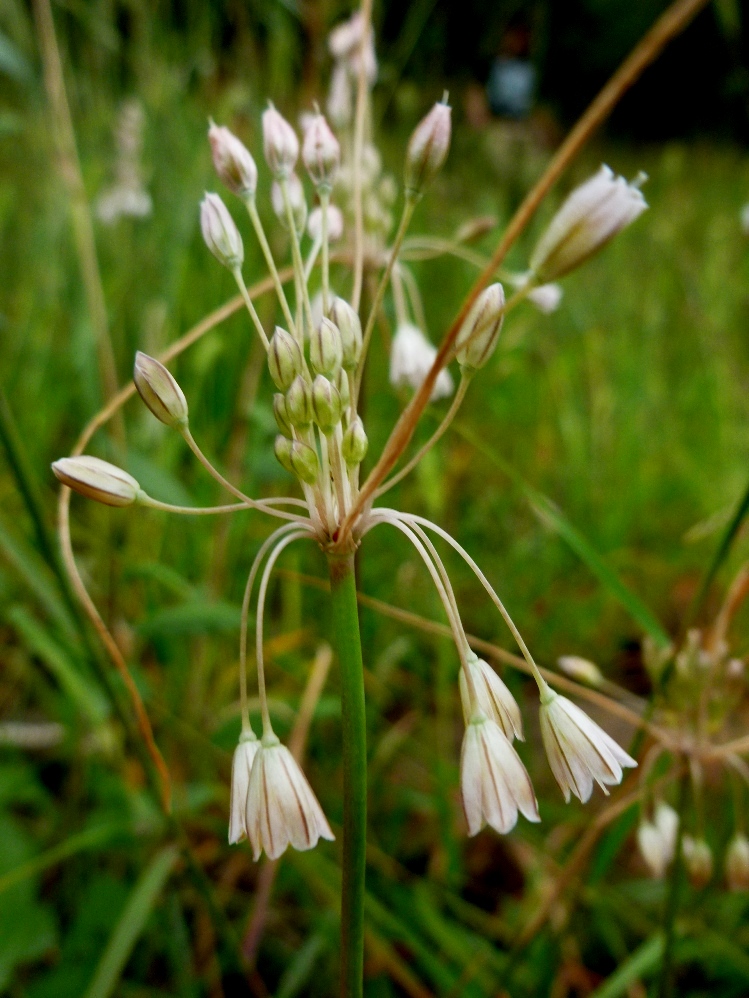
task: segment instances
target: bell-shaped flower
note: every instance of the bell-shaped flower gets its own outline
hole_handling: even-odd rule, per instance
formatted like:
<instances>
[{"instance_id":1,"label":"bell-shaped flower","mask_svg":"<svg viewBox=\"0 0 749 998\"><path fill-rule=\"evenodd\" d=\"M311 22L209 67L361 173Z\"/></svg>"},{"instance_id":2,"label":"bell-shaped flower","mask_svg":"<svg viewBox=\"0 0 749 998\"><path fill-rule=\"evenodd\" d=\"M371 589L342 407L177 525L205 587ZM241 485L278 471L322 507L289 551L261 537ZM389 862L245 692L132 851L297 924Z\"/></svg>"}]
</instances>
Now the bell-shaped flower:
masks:
<instances>
[{"instance_id":1,"label":"bell-shaped flower","mask_svg":"<svg viewBox=\"0 0 749 998\"><path fill-rule=\"evenodd\" d=\"M469 835L475 835L487 824L502 834L509 832L516 824L519 810L529 821L540 821L535 795L529 775L511 743L497 723L480 712L476 712L464 735L461 754L461 794Z\"/></svg>"},{"instance_id":2,"label":"bell-shaped flower","mask_svg":"<svg viewBox=\"0 0 749 998\"><path fill-rule=\"evenodd\" d=\"M622 176L616 177L608 166L602 165L597 173L571 193L554 216L538 243L531 257L530 268L541 282L548 282L562 276L582 263L648 208L639 187L642 177L629 184Z\"/></svg>"},{"instance_id":3,"label":"bell-shaped flower","mask_svg":"<svg viewBox=\"0 0 749 998\"><path fill-rule=\"evenodd\" d=\"M608 795L607 786L621 783L623 767L636 767L637 763L601 728L570 700L558 694L546 686L541 695L540 717L542 738L551 768L567 802L573 792L584 804L591 797L594 779Z\"/></svg>"},{"instance_id":4,"label":"bell-shaped flower","mask_svg":"<svg viewBox=\"0 0 749 998\"><path fill-rule=\"evenodd\" d=\"M437 350L418 327L405 321L399 325L391 345L390 362L390 382L396 387L408 386L416 390L421 386L432 365L437 354ZM432 401L449 396L455 390L452 377L447 369L443 369L437 377L431 397Z\"/></svg>"},{"instance_id":5,"label":"bell-shaped flower","mask_svg":"<svg viewBox=\"0 0 749 998\"><path fill-rule=\"evenodd\" d=\"M260 747L260 743L254 733L250 730L243 731L234 752L232 763L230 801L230 814L228 840L230 844L235 844L248 836L246 820L248 795L252 765Z\"/></svg>"},{"instance_id":6,"label":"bell-shaped flower","mask_svg":"<svg viewBox=\"0 0 749 998\"><path fill-rule=\"evenodd\" d=\"M496 721L511 742L515 737L523 741L522 719L519 707L507 686L488 663L469 650L466 654L467 667L470 672L470 684L467 679L464 670L460 671L459 684L464 721L468 725L477 706L482 713ZM476 705L472 701L472 691L475 691Z\"/></svg>"},{"instance_id":7,"label":"bell-shaped flower","mask_svg":"<svg viewBox=\"0 0 749 998\"><path fill-rule=\"evenodd\" d=\"M252 766L247 800L246 819L246 831L253 848L254 860L258 860L263 849L271 860L278 858L290 845L299 850L312 849L321 837L332 841L334 837L320 805L302 771L290 751L273 736L264 736Z\"/></svg>"},{"instance_id":8,"label":"bell-shaped flower","mask_svg":"<svg viewBox=\"0 0 749 998\"><path fill-rule=\"evenodd\" d=\"M653 820L641 822L637 835L637 839L641 854L653 877L662 878L674 857L677 832L679 820L677 812L664 802L659 802L655 809Z\"/></svg>"}]
</instances>

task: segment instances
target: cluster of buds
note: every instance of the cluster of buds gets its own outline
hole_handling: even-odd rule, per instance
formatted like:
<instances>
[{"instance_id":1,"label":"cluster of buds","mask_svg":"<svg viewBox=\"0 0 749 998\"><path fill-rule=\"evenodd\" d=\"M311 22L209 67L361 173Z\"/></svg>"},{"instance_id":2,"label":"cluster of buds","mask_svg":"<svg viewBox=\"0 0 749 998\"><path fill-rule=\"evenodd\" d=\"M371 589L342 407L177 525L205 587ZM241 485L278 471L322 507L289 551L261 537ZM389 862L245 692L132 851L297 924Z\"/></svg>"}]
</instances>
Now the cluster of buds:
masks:
<instances>
[{"instance_id":1,"label":"cluster of buds","mask_svg":"<svg viewBox=\"0 0 749 998\"><path fill-rule=\"evenodd\" d=\"M206 193L200 209L201 230L209 251L232 273L267 356L268 371L275 386L273 410L278 429L273 450L281 466L298 481L304 498L251 499L220 475L204 455L189 431L187 398L164 365L139 352L133 375L140 398L158 420L180 433L201 464L236 500L232 505L197 509L171 506L148 497L133 477L101 459L85 456L55 462L54 473L68 487L111 506L145 505L186 515L258 509L284 521L261 547L249 575L243 606L240 654L241 734L233 760L229 838L232 843L248 837L255 853L277 858L289 845L304 850L333 835L317 800L296 760L275 736L268 711L263 654L264 602L273 565L287 545L307 537L334 557L350 553L370 530L384 523L396 528L411 541L433 578L451 625L460 662L459 688L465 727L460 767L462 800L470 835L487 824L503 834L513 829L520 813L531 821L540 821L533 786L513 743L524 736L521 713L511 693L493 669L470 650L446 569L427 532L436 533L466 560L506 621L539 687L541 733L551 768L566 799L589 800L596 782L606 794L636 762L576 705L550 689L495 591L468 553L442 529L423 518L374 504L441 436L460 405L472 377L488 364L496 350L507 311L534 293L550 307L559 301L551 281L579 264L645 209L641 193L605 168L565 201L538 245L525 274L508 279L517 289L509 301L500 282L482 289L466 312L451 348L440 354L427 336L418 289L400 254L414 209L447 158L451 136L451 112L445 96L414 130L405 155L402 216L393 245L385 247L396 190L392 178L384 177L376 147L358 144L358 163L341 163L341 145L319 109L305 116L303 139L272 104L262 115L263 156L273 179L267 200L287 235L295 300L290 302L256 206L260 177L251 151L228 129L211 122L208 135L217 178L244 204L269 271L281 314L271 333L262 324L243 279L244 242L231 213L217 193ZM435 401L456 391L447 364L456 360L462 378L443 423L425 448L391 479L379 478L368 492L358 481L369 443L357 406L366 354L385 292L391 284L397 324L390 357L390 381L416 390L431 376ZM343 208L349 210L355 191L365 223L365 266L382 272L364 329L357 308L331 290L329 243L346 236ZM329 44L335 60L328 111L337 128L350 127L353 92L362 71L370 87L377 75L371 31L358 13L333 33ZM264 562L257 600L256 657L263 729L260 739L253 732L247 708L246 632L254 581ZM298 164L300 157L317 201L310 210ZM730 868L738 871L744 853L735 845Z\"/></svg>"}]
</instances>

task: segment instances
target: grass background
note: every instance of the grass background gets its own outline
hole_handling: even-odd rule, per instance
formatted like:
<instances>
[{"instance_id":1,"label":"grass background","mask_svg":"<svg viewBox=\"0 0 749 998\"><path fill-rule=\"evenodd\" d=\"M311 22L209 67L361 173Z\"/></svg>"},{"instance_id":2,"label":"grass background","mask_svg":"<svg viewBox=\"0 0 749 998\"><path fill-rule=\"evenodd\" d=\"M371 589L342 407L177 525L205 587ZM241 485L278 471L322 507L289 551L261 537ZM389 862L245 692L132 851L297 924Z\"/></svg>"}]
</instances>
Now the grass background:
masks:
<instances>
[{"instance_id":1,"label":"grass background","mask_svg":"<svg viewBox=\"0 0 749 998\"><path fill-rule=\"evenodd\" d=\"M534 239L568 188L605 162L626 175L645 169L650 212L569 280L561 308L546 318L526 305L507 322L496 357L471 387L460 425L393 495L393 503L435 518L477 557L543 664L566 652L585 655L637 693L647 692L640 654L641 626L529 500L523 481L550 499L671 634L675 634L726 523L746 487L749 446L747 246L738 215L749 194L749 158L739 145L702 141L643 144L606 141L587 150L544 207L509 262L522 270ZM267 994L324 996L335 992L339 842L283 858L254 978L245 986L233 971L222 927L170 848L172 839L38 541L13 469L0 456L0 716L6 720L53 720L65 726L61 745L37 752L0 744L0 990L14 996ZM521 677L505 675L524 709L529 738L521 751L538 788L543 825L523 824L506 840L488 832L466 840L457 794L461 730L455 653L449 644L364 609L362 623L367 665L371 822L368 995L497 995L507 980L510 941L537 909L599 803L564 806L539 746L532 691ZM247 849L226 846L229 766L239 727L236 699L239 604L247 570L270 525L253 513L226 524L104 508L73 499L73 538L85 579L129 659L175 782L176 812L234 935L243 935L259 875ZM204 189L215 189L205 131L208 114L233 126L257 152L259 112L268 93L291 115L295 107L283 75L223 74L199 45L141 46L138 76L118 80L113 49L86 44L71 30L69 80L86 187L92 199L112 179L114 114L122 93L137 93L146 115L144 164L155 208L150 219L97 228L97 242L120 378L127 380L136 348L155 354L233 293L231 282L202 245L196 207ZM0 154L0 376L50 527L56 500L49 463L66 452L101 400L90 327L39 72L25 59L3 77ZM603 841L576 889L553 908L551 921L513 961L512 995L637 995L658 969L663 885L648 880L632 846L633 810ZM283 493L293 486L272 457L271 385L243 314L208 335L172 368L188 397L195 438L252 495ZM468 217L495 214L500 230L549 153L541 146L508 144L500 126L472 132L459 114L450 162L416 213L412 231L448 236ZM686 895L679 927L679 995L745 995L749 978L748 896L724 894L718 875L709 889ZM272 585L268 616L269 674L279 734L287 737L316 649L330 632L325 596L285 574ZM100 434L92 451L124 464L150 493L165 501L210 504L220 495L185 450L136 400L125 407L129 447L123 456ZM363 543L360 589L392 604L442 620L422 565L400 537L381 528ZM342 818L338 683L335 666L316 710L305 766L336 831ZM433 340L446 326L473 280L469 265L445 259L415 264ZM404 401L387 384L386 344L377 339L365 388L370 454L376 456ZM448 560L467 630L512 648L499 618L461 564ZM408 131L440 82L391 105L382 142L385 166L397 176ZM709 784L710 841L718 857L731 831L730 798L719 774ZM281 559L284 568L322 577L325 566L314 548L297 547ZM253 240L232 203L246 238L247 281L264 273ZM18 7L16 33L33 45L32 24ZM735 627L736 654L746 653L746 616ZM740 537L731 560L737 568L747 547ZM270 298L260 308L267 326L275 320Z\"/></svg>"}]
</instances>

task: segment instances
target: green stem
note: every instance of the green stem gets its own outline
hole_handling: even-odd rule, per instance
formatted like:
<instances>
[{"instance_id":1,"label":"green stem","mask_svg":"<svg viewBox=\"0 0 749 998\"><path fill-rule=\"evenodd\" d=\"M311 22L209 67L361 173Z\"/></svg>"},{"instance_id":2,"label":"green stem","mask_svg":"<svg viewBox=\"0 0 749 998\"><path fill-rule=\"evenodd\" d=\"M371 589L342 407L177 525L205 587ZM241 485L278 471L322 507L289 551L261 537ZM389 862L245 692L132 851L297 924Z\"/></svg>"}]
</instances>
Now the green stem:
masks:
<instances>
[{"instance_id":1,"label":"green stem","mask_svg":"<svg viewBox=\"0 0 749 998\"><path fill-rule=\"evenodd\" d=\"M343 875L341 916L341 998L361 998L363 991L363 960L367 793L366 724L363 670L354 567L354 555L328 556L335 642L341 670L344 783Z\"/></svg>"},{"instance_id":2,"label":"green stem","mask_svg":"<svg viewBox=\"0 0 749 998\"><path fill-rule=\"evenodd\" d=\"M673 998L673 956L675 937L675 921L678 910L679 892L681 879L683 844L683 831L689 782L689 773L688 769L680 779L678 806L679 822L673 863L664 913L664 948L658 992L659 998Z\"/></svg>"}]
</instances>

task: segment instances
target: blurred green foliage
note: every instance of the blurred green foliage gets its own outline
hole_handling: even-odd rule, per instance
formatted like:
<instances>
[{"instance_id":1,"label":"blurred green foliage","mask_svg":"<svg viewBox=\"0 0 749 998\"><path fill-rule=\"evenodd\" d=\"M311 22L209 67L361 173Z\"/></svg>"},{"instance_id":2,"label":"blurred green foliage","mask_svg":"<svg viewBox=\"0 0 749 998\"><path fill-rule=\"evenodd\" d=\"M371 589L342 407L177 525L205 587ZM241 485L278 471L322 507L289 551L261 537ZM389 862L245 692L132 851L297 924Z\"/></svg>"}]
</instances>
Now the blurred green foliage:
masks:
<instances>
[{"instance_id":1,"label":"blurred green foliage","mask_svg":"<svg viewBox=\"0 0 749 998\"><path fill-rule=\"evenodd\" d=\"M507 323L499 353L470 389L462 424L397 492L397 504L433 516L477 556L542 663L571 652L594 658L610 677L644 693L639 647L643 628L622 599L531 496L541 492L670 634L676 632L711 554L746 486L749 446L748 256L738 212L749 195L749 159L734 145L672 143L608 144L588 150L543 209L509 262L521 270L534 237L568 188L605 160L622 173L649 172L647 216L566 283L560 311L546 318L527 305ZM224 948L245 932L259 874L246 849L226 846L230 754L237 737L237 631L244 576L269 525L254 513L216 524L73 502L74 542L85 579L128 658L175 781L175 811L229 927L215 915L170 847L173 839L113 706L122 690L97 678L97 659L44 549L14 468L0 461L0 717L64 725L62 743L37 750L0 744L0 990L18 998L248 994ZM66 3L55 8L87 189L92 201L112 179L116 111L122 97L136 96L145 109L145 181L155 203L151 218L96 229L120 379L126 381L135 349L156 353L233 293L231 281L201 245L196 203L214 183L205 135L208 114L231 125L258 151L258 117L268 95L290 114L316 94L325 31L341 9L259 2L223 5ZM563 803L540 750L526 681L506 675L528 718L529 740L521 751L539 790L543 825L522 824L506 841L489 832L466 840L456 791L461 724L452 646L364 608L370 746L369 995L496 995L506 983L512 939L538 908L593 810ZM49 462L66 452L101 402L96 361L27 7L10 0L0 15L0 382L10 405L49 530L56 500ZM656 978L664 887L647 879L631 847L635 810L600 845L590 869L526 949L512 957L512 995L631 994L636 980ZM271 389L244 315L236 315L173 366L190 402L193 431L208 453L252 494L283 494L291 484L272 457ZM336 988L338 843L282 859L251 994L329 996ZM447 170L417 211L413 231L448 236L467 218L488 213L505 223L549 153L532 135L493 125L480 133L458 128ZM686 886L676 942L680 995L740 996L749 988L749 896L724 894L718 882L699 895ZM316 550L300 546L286 554L269 603L269 675L279 734L288 735L317 645L328 635L327 600L293 573L325 574ZM125 464L147 490L165 501L210 504L221 498L178 439L135 402L127 405L127 454L99 434L92 450ZM400 538L378 530L362 547L360 589L399 607L442 619L421 564ZM306 769L336 832L341 819L338 682L334 668L313 720ZM447 258L415 265L433 340L448 323L473 278L470 265ZM404 401L386 385L386 343L377 338L365 390L370 453L376 456ZM402 87L388 112L383 155L396 176L409 126L443 83L430 75L414 98ZM511 647L497 615L459 563L448 561L468 631ZM708 786L711 843L718 855L731 832L731 809L719 779ZM264 273L253 240L246 238L248 281ZM399 71L398 50L383 70L382 105ZM745 653L746 614L736 624L737 654ZM740 536L724 582L747 548ZM275 316L268 297L258 307L267 325Z\"/></svg>"}]
</instances>

